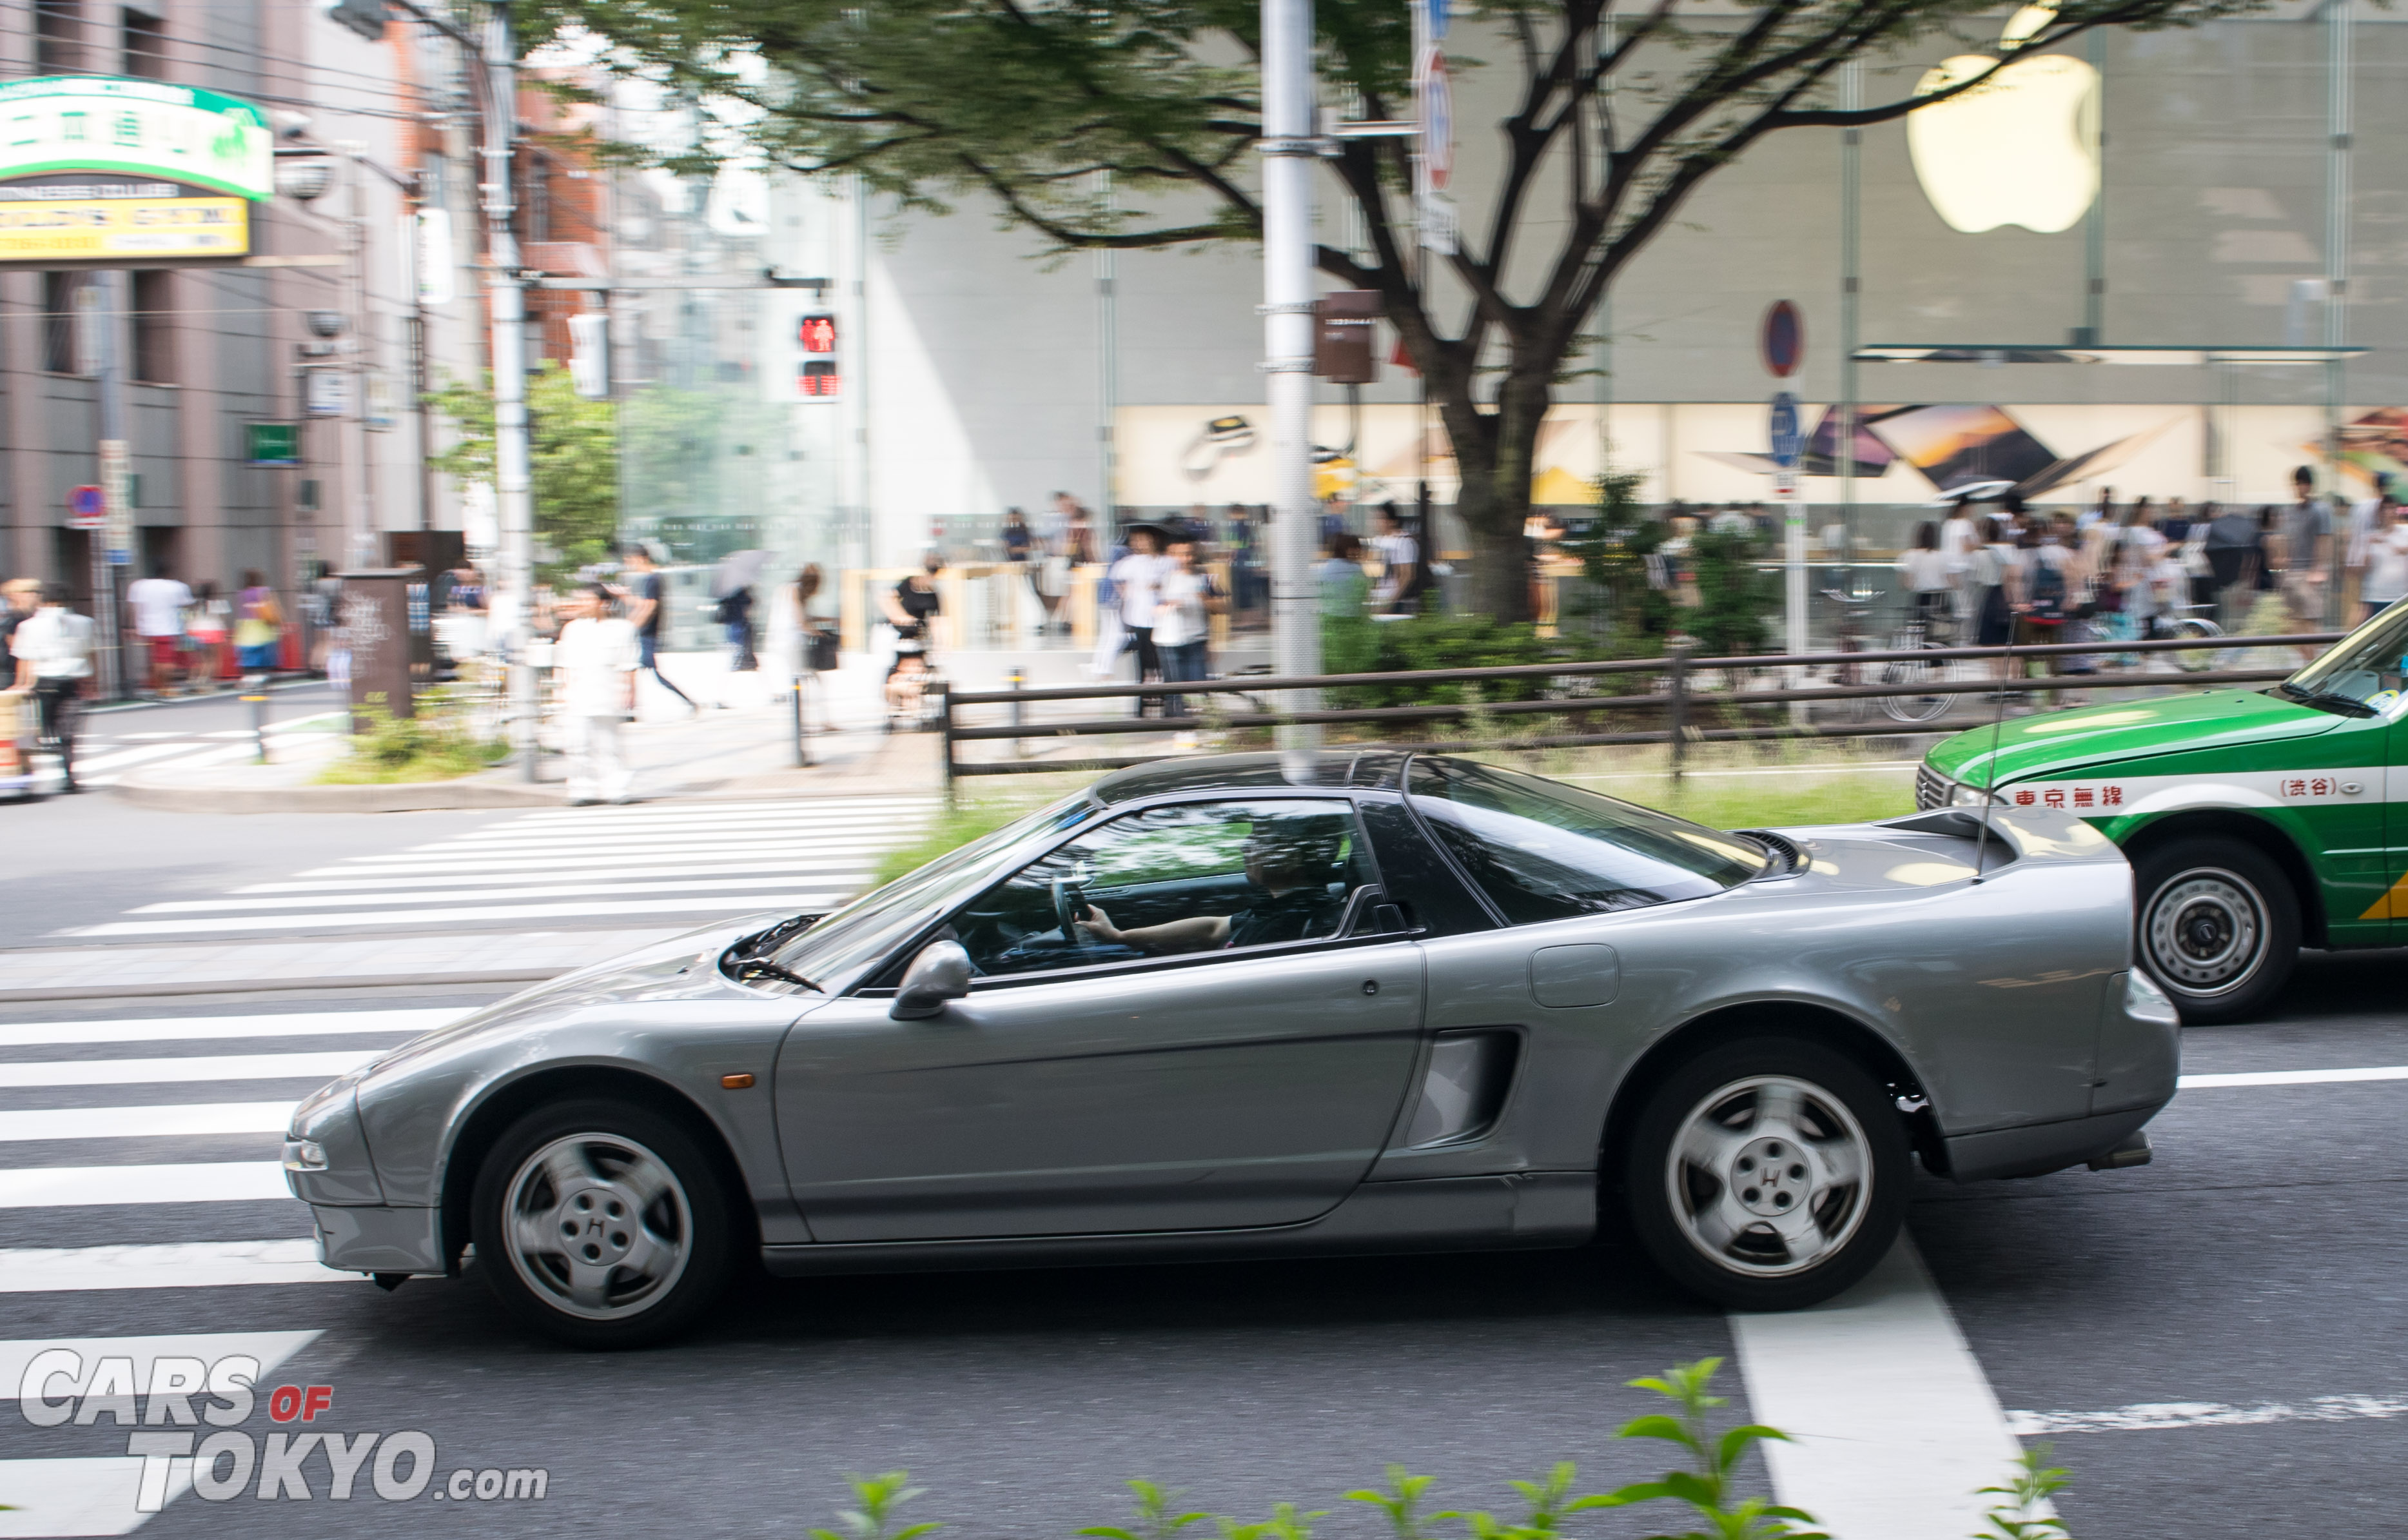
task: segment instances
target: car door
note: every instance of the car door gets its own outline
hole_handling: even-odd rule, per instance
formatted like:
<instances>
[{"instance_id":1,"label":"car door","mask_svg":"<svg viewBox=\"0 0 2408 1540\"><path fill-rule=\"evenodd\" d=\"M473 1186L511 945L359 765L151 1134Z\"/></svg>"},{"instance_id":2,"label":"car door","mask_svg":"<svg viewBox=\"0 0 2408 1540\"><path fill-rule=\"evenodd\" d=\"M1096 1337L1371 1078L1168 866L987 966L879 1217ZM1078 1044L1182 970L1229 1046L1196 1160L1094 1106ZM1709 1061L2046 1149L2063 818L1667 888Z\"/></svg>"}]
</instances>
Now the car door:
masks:
<instances>
[{"instance_id":1,"label":"car door","mask_svg":"<svg viewBox=\"0 0 2408 1540\"><path fill-rule=\"evenodd\" d=\"M781 1051L775 1089L781 1140L796 1200L820 1241L864 1242L1273 1226L1312 1219L1352 1191L1388 1140L1418 1051L1424 995L1419 948L1399 935L1364 934L1379 894L1351 804L1342 799L1277 798L1175 802L1132 812L1056 848L968 903L947 924L979 970L970 993L930 1020L893 1020L888 989L834 1000L798 1024ZM1059 920L1066 910L1099 920L1122 940Z\"/></svg>"}]
</instances>

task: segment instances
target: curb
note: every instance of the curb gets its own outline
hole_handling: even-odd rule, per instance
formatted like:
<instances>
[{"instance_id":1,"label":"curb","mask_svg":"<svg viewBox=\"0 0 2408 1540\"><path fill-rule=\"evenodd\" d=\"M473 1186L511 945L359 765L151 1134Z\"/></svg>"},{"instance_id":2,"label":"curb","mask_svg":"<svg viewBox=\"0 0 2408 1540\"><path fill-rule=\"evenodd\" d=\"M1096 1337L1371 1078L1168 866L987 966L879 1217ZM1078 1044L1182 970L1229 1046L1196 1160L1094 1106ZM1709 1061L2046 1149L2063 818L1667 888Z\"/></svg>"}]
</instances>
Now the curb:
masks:
<instances>
[{"instance_id":1,"label":"curb","mask_svg":"<svg viewBox=\"0 0 2408 1540\"><path fill-rule=\"evenodd\" d=\"M128 776L104 788L108 794L137 806L175 812L230 813L382 813L564 806L567 800L565 787L557 783L529 784L522 781L487 781L473 776L453 781L378 784L259 786L194 786Z\"/></svg>"}]
</instances>

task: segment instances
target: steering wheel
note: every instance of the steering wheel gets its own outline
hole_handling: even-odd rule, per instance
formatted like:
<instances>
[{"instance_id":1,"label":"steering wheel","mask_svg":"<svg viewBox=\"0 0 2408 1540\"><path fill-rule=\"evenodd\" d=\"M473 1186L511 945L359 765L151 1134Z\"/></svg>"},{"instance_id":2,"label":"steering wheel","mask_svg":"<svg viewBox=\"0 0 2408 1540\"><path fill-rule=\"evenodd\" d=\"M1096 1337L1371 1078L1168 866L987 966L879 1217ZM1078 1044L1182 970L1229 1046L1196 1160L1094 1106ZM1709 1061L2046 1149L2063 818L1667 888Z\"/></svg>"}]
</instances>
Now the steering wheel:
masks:
<instances>
[{"instance_id":1,"label":"steering wheel","mask_svg":"<svg viewBox=\"0 0 2408 1540\"><path fill-rule=\"evenodd\" d=\"M1065 942L1075 944L1082 939L1076 928L1079 911L1082 907L1083 888L1075 879L1058 878L1051 883L1051 893L1054 908Z\"/></svg>"}]
</instances>

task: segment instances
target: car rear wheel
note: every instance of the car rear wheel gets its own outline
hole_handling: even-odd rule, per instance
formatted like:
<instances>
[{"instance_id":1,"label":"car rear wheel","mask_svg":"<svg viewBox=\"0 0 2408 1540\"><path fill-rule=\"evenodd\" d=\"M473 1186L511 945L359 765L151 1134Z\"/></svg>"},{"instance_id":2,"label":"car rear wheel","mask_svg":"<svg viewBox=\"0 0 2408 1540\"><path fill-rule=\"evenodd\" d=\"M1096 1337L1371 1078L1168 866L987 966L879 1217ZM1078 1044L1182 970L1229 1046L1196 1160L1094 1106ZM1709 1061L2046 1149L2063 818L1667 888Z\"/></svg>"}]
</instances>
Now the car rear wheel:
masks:
<instances>
[{"instance_id":1,"label":"car rear wheel","mask_svg":"<svg viewBox=\"0 0 2408 1540\"><path fill-rule=\"evenodd\" d=\"M569 1102L531 1112L506 1131L480 1167L471 1206L479 1270L505 1307L535 1328L572 1346L625 1348L658 1341L688 1326L723 1290L729 1270L730 1227L726 1196L710 1159L695 1138L668 1117L634 1103L599 1100Z\"/></svg>"},{"instance_id":2,"label":"car rear wheel","mask_svg":"<svg viewBox=\"0 0 2408 1540\"><path fill-rule=\"evenodd\" d=\"M1785 1037L1759 1037L1712 1047L1684 1062L1656 1087L1632 1132L1623 1174L1633 1227L1651 1258L1684 1288L1729 1309L1779 1311L1826 1300L1864 1276L1892 1245L1903 1220L1910 1160L1904 1126L1872 1078L1847 1058L1815 1043Z\"/></svg>"},{"instance_id":3,"label":"car rear wheel","mask_svg":"<svg viewBox=\"0 0 2408 1540\"><path fill-rule=\"evenodd\" d=\"M2140 900L2136 948L2143 967L2175 1002L2186 1024L2214 1024L2247 1020L2261 1015L2288 980L2300 943L2299 902L2291 884L2279 866L2258 848L2238 839L2206 837L2182 840L2144 855L2135 866Z\"/></svg>"}]
</instances>

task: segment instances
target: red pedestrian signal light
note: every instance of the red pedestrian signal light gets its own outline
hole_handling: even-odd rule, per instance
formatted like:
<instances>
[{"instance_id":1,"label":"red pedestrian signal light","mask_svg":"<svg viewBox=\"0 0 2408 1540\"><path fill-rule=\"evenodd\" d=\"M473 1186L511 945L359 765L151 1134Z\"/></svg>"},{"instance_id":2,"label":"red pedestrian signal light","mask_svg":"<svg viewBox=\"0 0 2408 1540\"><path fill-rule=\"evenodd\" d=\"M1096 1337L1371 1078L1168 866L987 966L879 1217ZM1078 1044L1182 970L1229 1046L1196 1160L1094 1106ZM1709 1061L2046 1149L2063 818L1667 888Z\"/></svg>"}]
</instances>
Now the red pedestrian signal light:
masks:
<instances>
[{"instance_id":1,"label":"red pedestrian signal light","mask_svg":"<svg viewBox=\"0 0 2408 1540\"><path fill-rule=\"evenodd\" d=\"M794 379L797 400L828 402L839 399L841 393L841 373L838 360L837 319L832 313L817 311L801 314L796 323L795 336L800 355Z\"/></svg>"},{"instance_id":2,"label":"red pedestrian signal light","mask_svg":"<svg viewBox=\"0 0 2408 1540\"><path fill-rule=\"evenodd\" d=\"M837 363L827 359L808 359L800 365L797 382L799 395L805 398L834 399L840 395L841 380Z\"/></svg>"},{"instance_id":3,"label":"red pedestrian signal light","mask_svg":"<svg viewBox=\"0 0 2408 1540\"><path fill-rule=\"evenodd\" d=\"M837 333L836 319L831 313L816 312L803 315L798 324L797 338L802 352L808 354L834 354L837 350Z\"/></svg>"}]
</instances>

